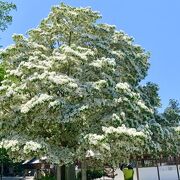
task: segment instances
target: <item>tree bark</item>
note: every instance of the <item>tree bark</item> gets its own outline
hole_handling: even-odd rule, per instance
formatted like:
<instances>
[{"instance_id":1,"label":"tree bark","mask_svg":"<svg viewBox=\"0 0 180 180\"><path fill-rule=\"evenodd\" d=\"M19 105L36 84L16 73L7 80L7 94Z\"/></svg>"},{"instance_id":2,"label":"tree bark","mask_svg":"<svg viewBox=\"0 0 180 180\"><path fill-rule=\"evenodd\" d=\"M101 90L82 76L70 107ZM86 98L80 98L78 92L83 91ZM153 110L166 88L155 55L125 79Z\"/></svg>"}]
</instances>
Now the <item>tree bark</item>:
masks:
<instances>
[{"instance_id":1,"label":"tree bark","mask_svg":"<svg viewBox=\"0 0 180 180\"><path fill-rule=\"evenodd\" d=\"M62 180L61 175L61 166L57 165L56 167L56 171L57 175L56 173L56 179L58 180Z\"/></svg>"},{"instance_id":2,"label":"tree bark","mask_svg":"<svg viewBox=\"0 0 180 180\"><path fill-rule=\"evenodd\" d=\"M66 175L65 171L66 167L64 164L62 167L61 165L61 180L66 180Z\"/></svg>"},{"instance_id":3,"label":"tree bark","mask_svg":"<svg viewBox=\"0 0 180 180\"><path fill-rule=\"evenodd\" d=\"M66 167L65 173L66 172L65 174L66 178L64 179L69 180L75 180L75 164L71 164L67 166Z\"/></svg>"},{"instance_id":4,"label":"tree bark","mask_svg":"<svg viewBox=\"0 0 180 180\"><path fill-rule=\"evenodd\" d=\"M81 168L82 180L87 180L87 175L86 172L87 171L86 167L87 169L86 164L84 160L81 164Z\"/></svg>"},{"instance_id":5,"label":"tree bark","mask_svg":"<svg viewBox=\"0 0 180 180\"><path fill-rule=\"evenodd\" d=\"M0 175L1 179L2 180L3 174L3 169L4 171L3 165L3 161L1 164L1 177Z\"/></svg>"},{"instance_id":6,"label":"tree bark","mask_svg":"<svg viewBox=\"0 0 180 180\"><path fill-rule=\"evenodd\" d=\"M61 166L57 165L56 168L56 180L75 180L75 166L76 165L72 164L68 166L62 165L64 166Z\"/></svg>"}]
</instances>

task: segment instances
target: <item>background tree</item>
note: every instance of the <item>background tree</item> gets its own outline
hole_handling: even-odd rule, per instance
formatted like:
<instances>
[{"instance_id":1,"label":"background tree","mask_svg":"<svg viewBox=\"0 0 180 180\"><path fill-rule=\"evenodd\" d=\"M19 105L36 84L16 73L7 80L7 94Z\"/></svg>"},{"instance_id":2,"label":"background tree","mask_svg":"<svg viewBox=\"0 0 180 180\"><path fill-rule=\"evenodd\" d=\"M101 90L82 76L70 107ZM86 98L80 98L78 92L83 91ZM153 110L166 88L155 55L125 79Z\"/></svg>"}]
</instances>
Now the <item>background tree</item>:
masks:
<instances>
[{"instance_id":1,"label":"background tree","mask_svg":"<svg viewBox=\"0 0 180 180\"><path fill-rule=\"evenodd\" d=\"M2 1L0 1L0 30L2 31L6 30L8 26L12 21L12 15L11 17L10 12L14 9L16 9L16 5L15 4Z\"/></svg>"},{"instance_id":2,"label":"background tree","mask_svg":"<svg viewBox=\"0 0 180 180\"><path fill-rule=\"evenodd\" d=\"M16 9L16 5L15 4L2 1L0 1L0 31L2 31L6 30L8 26L12 21L12 16L10 15L10 11L14 9ZM3 148L0 148L0 162L2 167L1 168L1 176L3 173L2 171L3 167L3 163L5 159L6 163L7 161L8 160L3 158L6 157L6 154ZM4 78L5 73L5 69L2 61L0 61L0 84L1 86L1 82Z\"/></svg>"},{"instance_id":3,"label":"background tree","mask_svg":"<svg viewBox=\"0 0 180 180\"><path fill-rule=\"evenodd\" d=\"M179 105L178 101L174 100L170 100L169 105L164 111L163 113L159 113L156 111L154 118L149 121L148 128L152 134L151 137L151 144L149 141L150 148L152 152L150 153L152 157L154 155L155 157L166 156L166 157L171 155L176 156L179 154L179 147L180 149L179 142L179 136L178 131L180 118L179 109Z\"/></svg>"},{"instance_id":4,"label":"background tree","mask_svg":"<svg viewBox=\"0 0 180 180\"><path fill-rule=\"evenodd\" d=\"M0 31L2 31L6 30L8 26L12 21L12 16L10 15L10 11L13 11L11 10L16 9L16 5L15 4L2 1L0 1ZM3 64L2 66L2 61L0 61L0 83L3 79L5 74L5 70Z\"/></svg>"},{"instance_id":5,"label":"background tree","mask_svg":"<svg viewBox=\"0 0 180 180\"><path fill-rule=\"evenodd\" d=\"M164 114L165 117L169 123L169 126L173 126L171 127L175 126L174 127L180 124L180 106L178 101L173 99L170 99L169 104L169 106L165 109Z\"/></svg>"},{"instance_id":6,"label":"background tree","mask_svg":"<svg viewBox=\"0 0 180 180\"><path fill-rule=\"evenodd\" d=\"M180 106L178 101L174 99L170 99L169 101L169 105L164 111L163 115L166 120L166 126L167 126L172 129L173 134L172 135L171 140L169 144L173 144L173 147L171 148L173 155L179 155L180 146L179 142L179 138L180 138L178 130L179 130L180 122Z\"/></svg>"}]
</instances>

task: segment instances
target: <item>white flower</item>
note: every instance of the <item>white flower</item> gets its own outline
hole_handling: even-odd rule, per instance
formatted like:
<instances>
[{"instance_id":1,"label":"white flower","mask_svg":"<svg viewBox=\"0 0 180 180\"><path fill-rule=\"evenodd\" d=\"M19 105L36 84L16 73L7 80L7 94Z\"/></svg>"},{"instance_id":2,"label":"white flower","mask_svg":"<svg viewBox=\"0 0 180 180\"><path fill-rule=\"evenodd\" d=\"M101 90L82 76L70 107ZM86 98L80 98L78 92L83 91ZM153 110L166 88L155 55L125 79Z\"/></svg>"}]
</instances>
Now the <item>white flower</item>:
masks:
<instances>
[{"instance_id":1,"label":"white flower","mask_svg":"<svg viewBox=\"0 0 180 180\"><path fill-rule=\"evenodd\" d=\"M65 75L58 75L54 72L50 72L48 78L48 79L58 85L61 85L66 84L72 80L67 76Z\"/></svg>"},{"instance_id":2,"label":"white flower","mask_svg":"<svg viewBox=\"0 0 180 180\"><path fill-rule=\"evenodd\" d=\"M139 100L138 102L137 100L137 105L141 107L139 108L141 108L151 113L153 113L153 110L149 108L145 105L143 101Z\"/></svg>"},{"instance_id":3,"label":"white flower","mask_svg":"<svg viewBox=\"0 0 180 180\"><path fill-rule=\"evenodd\" d=\"M120 83L116 84L116 89L119 90L129 90L130 88L129 84L125 82L126 83Z\"/></svg>"},{"instance_id":4,"label":"white flower","mask_svg":"<svg viewBox=\"0 0 180 180\"><path fill-rule=\"evenodd\" d=\"M178 131L176 132L180 131L180 126L173 128L176 130L174 131Z\"/></svg>"},{"instance_id":5,"label":"white flower","mask_svg":"<svg viewBox=\"0 0 180 180\"><path fill-rule=\"evenodd\" d=\"M87 137L84 137L88 139L90 144L95 145L96 145L101 141L103 140L104 136L102 135L92 134L90 134L86 136Z\"/></svg>"},{"instance_id":6,"label":"white flower","mask_svg":"<svg viewBox=\"0 0 180 180\"><path fill-rule=\"evenodd\" d=\"M6 96L9 97L15 93L13 89L9 88L6 93Z\"/></svg>"},{"instance_id":7,"label":"white flower","mask_svg":"<svg viewBox=\"0 0 180 180\"><path fill-rule=\"evenodd\" d=\"M92 150L88 150L86 153L86 157L94 157L95 155L95 154Z\"/></svg>"},{"instance_id":8,"label":"white flower","mask_svg":"<svg viewBox=\"0 0 180 180\"><path fill-rule=\"evenodd\" d=\"M59 101L57 100L54 101L49 103L49 108L52 107L59 105Z\"/></svg>"},{"instance_id":9,"label":"white flower","mask_svg":"<svg viewBox=\"0 0 180 180\"><path fill-rule=\"evenodd\" d=\"M23 149L25 154L32 152L32 151L35 152L39 151L42 147L41 144L37 143L38 142L28 141L30 142L26 142L26 144L25 144Z\"/></svg>"},{"instance_id":10,"label":"white flower","mask_svg":"<svg viewBox=\"0 0 180 180\"><path fill-rule=\"evenodd\" d=\"M18 147L19 143L17 140L4 140L0 142L0 148L2 148L2 147L6 149L7 150L15 151L19 150L19 145Z\"/></svg>"},{"instance_id":11,"label":"white flower","mask_svg":"<svg viewBox=\"0 0 180 180\"><path fill-rule=\"evenodd\" d=\"M125 125L120 126L122 127L118 127L116 128L111 126L109 127L102 127L102 129L104 132L104 133L108 135L109 134L120 134L118 135L125 134L131 136L144 136L145 138L145 134L142 132L135 131L137 130L134 128L126 128Z\"/></svg>"},{"instance_id":12,"label":"white flower","mask_svg":"<svg viewBox=\"0 0 180 180\"><path fill-rule=\"evenodd\" d=\"M18 69L14 69L16 70L12 70L8 73L11 75L17 76L21 76L22 74L22 72Z\"/></svg>"},{"instance_id":13,"label":"white flower","mask_svg":"<svg viewBox=\"0 0 180 180\"><path fill-rule=\"evenodd\" d=\"M124 118L125 120L125 114L126 113L122 112L120 114L123 120Z\"/></svg>"},{"instance_id":14,"label":"white flower","mask_svg":"<svg viewBox=\"0 0 180 180\"><path fill-rule=\"evenodd\" d=\"M39 104L44 103L42 102L48 101L52 99L52 96L45 94L41 94L38 96L36 96L31 99L26 103L21 106L21 113L25 113L29 112L32 108Z\"/></svg>"}]
</instances>

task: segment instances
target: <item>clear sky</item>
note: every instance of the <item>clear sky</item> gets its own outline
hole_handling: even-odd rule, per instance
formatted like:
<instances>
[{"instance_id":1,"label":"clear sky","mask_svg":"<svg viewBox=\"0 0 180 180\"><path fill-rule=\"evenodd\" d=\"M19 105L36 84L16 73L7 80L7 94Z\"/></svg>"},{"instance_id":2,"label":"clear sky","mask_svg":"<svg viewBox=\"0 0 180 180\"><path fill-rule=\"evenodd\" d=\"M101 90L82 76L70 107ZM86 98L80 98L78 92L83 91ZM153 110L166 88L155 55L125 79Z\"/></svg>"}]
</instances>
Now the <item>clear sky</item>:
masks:
<instances>
[{"instance_id":1,"label":"clear sky","mask_svg":"<svg viewBox=\"0 0 180 180\"><path fill-rule=\"evenodd\" d=\"M151 66L145 81L151 81L156 83L159 85L160 89L159 93L162 100L162 108L166 107L170 98L180 100L180 0L63 0L10 0L17 5L18 10L13 13L14 20L11 26L10 25L7 31L0 34L1 39L0 43L5 47L12 44L12 34L15 33L25 34L28 29L36 27L43 18L47 16L50 11L51 6L56 5L62 2L78 7L83 7L90 6L94 10L100 11L103 17L101 21L105 23L116 25L118 29L124 31L135 38L135 43L140 45L147 50L151 52L151 56L150 60Z\"/></svg>"}]
</instances>

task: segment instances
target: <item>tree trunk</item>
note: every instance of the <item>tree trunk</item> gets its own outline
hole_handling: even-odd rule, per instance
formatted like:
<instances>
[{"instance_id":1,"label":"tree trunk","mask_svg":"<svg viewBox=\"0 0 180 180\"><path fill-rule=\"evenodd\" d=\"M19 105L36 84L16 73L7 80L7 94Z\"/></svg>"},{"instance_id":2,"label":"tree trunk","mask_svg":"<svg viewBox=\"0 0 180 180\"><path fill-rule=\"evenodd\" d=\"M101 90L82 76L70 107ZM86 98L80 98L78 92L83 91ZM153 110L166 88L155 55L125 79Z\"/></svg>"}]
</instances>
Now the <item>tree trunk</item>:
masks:
<instances>
[{"instance_id":1,"label":"tree trunk","mask_svg":"<svg viewBox=\"0 0 180 180\"><path fill-rule=\"evenodd\" d=\"M65 175L66 177L65 170L66 168L64 164L62 167L61 165L61 180L66 180L66 178Z\"/></svg>"},{"instance_id":2,"label":"tree trunk","mask_svg":"<svg viewBox=\"0 0 180 180\"><path fill-rule=\"evenodd\" d=\"M72 164L68 166L62 165L64 166L58 166L57 164L56 171L56 180L75 180L75 166L76 165Z\"/></svg>"},{"instance_id":3,"label":"tree trunk","mask_svg":"<svg viewBox=\"0 0 180 180\"><path fill-rule=\"evenodd\" d=\"M66 178L64 179L69 180L75 180L75 164L71 164L67 166L66 167L66 172L65 170L66 174L65 172L66 176L65 174Z\"/></svg>"},{"instance_id":4,"label":"tree trunk","mask_svg":"<svg viewBox=\"0 0 180 180\"><path fill-rule=\"evenodd\" d=\"M81 164L81 168L82 180L87 180L87 176L86 171L87 171L86 166L86 164L84 160Z\"/></svg>"},{"instance_id":5,"label":"tree trunk","mask_svg":"<svg viewBox=\"0 0 180 180\"><path fill-rule=\"evenodd\" d=\"M3 164L4 163L1 163L1 180L2 180L3 174L3 169L4 171Z\"/></svg>"},{"instance_id":6,"label":"tree trunk","mask_svg":"<svg viewBox=\"0 0 180 180\"><path fill-rule=\"evenodd\" d=\"M57 175L56 173L56 179L58 180L62 180L61 177L61 166L57 165L56 167L56 171Z\"/></svg>"}]
</instances>

